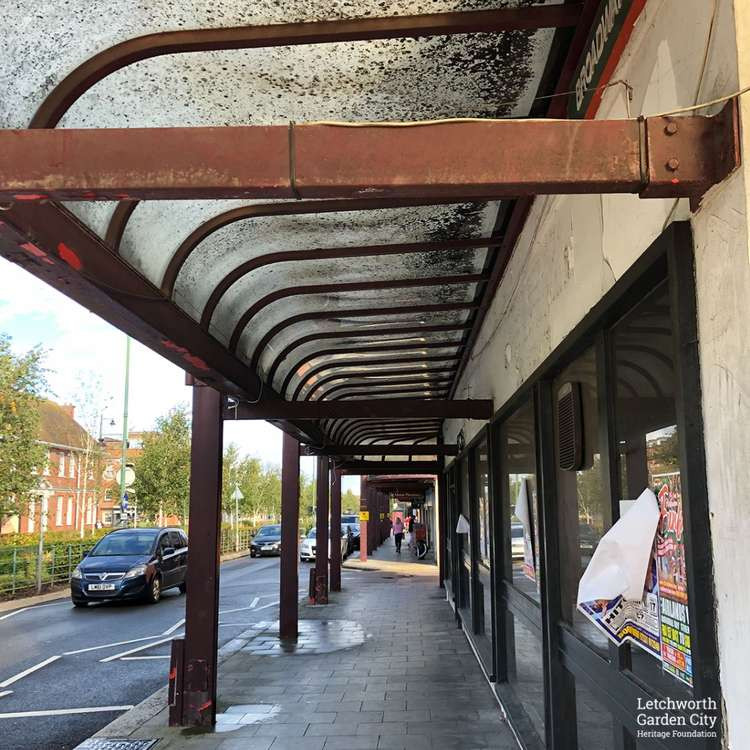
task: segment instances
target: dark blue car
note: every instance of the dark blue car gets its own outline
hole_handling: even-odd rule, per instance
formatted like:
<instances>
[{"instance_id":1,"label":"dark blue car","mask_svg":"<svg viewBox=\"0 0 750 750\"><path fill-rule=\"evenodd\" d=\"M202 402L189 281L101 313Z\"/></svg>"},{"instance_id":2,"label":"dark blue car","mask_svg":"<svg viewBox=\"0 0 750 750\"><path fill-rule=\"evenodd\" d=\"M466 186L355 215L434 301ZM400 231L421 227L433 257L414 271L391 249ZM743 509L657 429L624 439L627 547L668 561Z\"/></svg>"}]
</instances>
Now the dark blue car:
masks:
<instances>
[{"instance_id":1,"label":"dark blue car","mask_svg":"<svg viewBox=\"0 0 750 750\"><path fill-rule=\"evenodd\" d=\"M186 577L188 550L187 535L179 528L138 528L134 529L119 529L103 537L86 555L71 576L71 600L76 607L85 607L91 602L111 600L142 599L152 603L158 602L164 590L177 587L183 594L186 589Z\"/></svg>"}]
</instances>

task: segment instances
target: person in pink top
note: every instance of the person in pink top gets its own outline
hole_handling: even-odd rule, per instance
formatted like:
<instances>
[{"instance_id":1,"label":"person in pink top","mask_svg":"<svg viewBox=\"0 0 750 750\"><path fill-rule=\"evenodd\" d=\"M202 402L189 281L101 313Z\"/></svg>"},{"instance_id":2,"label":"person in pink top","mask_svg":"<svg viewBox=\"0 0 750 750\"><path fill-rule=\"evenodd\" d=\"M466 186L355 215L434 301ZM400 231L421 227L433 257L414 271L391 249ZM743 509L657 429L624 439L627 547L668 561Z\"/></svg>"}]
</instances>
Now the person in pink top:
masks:
<instances>
[{"instance_id":1,"label":"person in pink top","mask_svg":"<svg viewBox=\"0 0 750 750\"><path fill-rule=\"evenodd\" d=\"M404 530L404 525L402 520L400 516L397 516L393 523L393 530L396 548L396 551L399 555L401 552L401 546L403 538Z\"/></svg>"}]
</instances>

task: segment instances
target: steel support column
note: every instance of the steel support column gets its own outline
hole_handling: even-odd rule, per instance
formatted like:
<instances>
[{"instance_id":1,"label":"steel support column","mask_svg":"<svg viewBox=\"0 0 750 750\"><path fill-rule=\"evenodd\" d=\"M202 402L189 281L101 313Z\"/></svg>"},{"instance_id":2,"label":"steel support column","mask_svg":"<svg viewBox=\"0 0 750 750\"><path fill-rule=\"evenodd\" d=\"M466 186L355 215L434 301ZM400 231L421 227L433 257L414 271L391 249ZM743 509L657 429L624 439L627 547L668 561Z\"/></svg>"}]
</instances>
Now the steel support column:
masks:
<instances>
[{"instance_id":1,"label":"steel support column","mask_svg":"<svg viewBox=\"0 0 750 750\"><path fill-rule=\"evenodd\" d=\"M447 539L446 518L447 504L446 506L447 492L447 487L444 466L445 459L439 456L438 461L440 465L440 469L437 475L436 487L437 493L436 503L437 507L437 523L436 536L437 542L436 547L438 559L439 575L439 586L444 589L446 544Z\"/></svg>"},{"instance_id":2,"label":"steel support column","mask_svg":"<svg viewBox=\"0 0 750 750\"><path fill-rule=\"evenodd\" d=\"M332 473L331 493L330 497L331 501L330 523L331 533L330 578L330 591L341 591L341 566L342 562L341 545L341 472L335 468Z\"/></svg>"},{"instance_id":3,"label":"steel support column","mask_svg":"<svg viewBox=\"0 0 750 750\"><path fill-rule=\"evenodd\" d=\"M328 553L329 531L329 458L321 456L317 458L316 467L316 547L315 570L315 604L328 604Z\"/></svg>"},{"instance_id":4,"label":"steel support column","mask_svg":"<svg viewBox=\"0 0 750 750\"><path fill-rule=\"evenodd\" d=\"M222 398L219 392L208 386L194 385L193 395L189 527L193 541L190 548L190 565L188 566L184 650L184 671L182 677L182 699L183 709L179 724L183 726L210 726L215 724L218 633L219 575L219 552L222 480L222 445L223 423L221 412Z\"/></svg>"},{"instance_id":5,"label":"steel support column","mask_svg":"<svg viewBox=\"0 0 750 750\"><path fill-rule=\"evenodd\" d=\"M367 500L368 484L365 476L360 476L360 552L359 559L363 562L367 562L369 550L368 534L369 520L363 519L362 514L369 511Z\"/></svg>"},{"instance_id":6,"label":"steel support column","mask_svg":"<svg viewBox=\"0 0 750 750\"><path fill-rule=\"evenodd\" d=\"M281 548L280 571L280 638L285 639L296 639L298 632L298 597L299 521L299 480L300 470L299 441L283 432L282 455L281 499Z\"/></svg>"}]
</instances>

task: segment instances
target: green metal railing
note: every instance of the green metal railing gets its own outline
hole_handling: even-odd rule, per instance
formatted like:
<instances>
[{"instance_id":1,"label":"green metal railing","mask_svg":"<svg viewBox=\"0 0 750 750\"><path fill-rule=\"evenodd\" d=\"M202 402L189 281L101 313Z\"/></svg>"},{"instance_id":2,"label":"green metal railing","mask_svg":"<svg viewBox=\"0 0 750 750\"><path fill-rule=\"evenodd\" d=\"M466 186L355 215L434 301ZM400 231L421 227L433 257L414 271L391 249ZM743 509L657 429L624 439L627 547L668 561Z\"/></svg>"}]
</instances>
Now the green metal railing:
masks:
<instances>
[{"instance_id":1,"label":"green metal railing","mask_svg":"<svg viewBox=\"0 0 750 750\"><path fill-rule=\"evenodd\" d=\"M83 551L91 548L96 540L85 540L81 542L44 544L40 561L38 545L0 547L0 597L8 598L36 593L56 585L68 583L73 571L83 557ZM223 529L221 535L220 551L222 555L230 553L249 550L252 532L248 529L233 530Z\"/></svg>"},{"instance_id":2,"label":"green metal railing","mask_svg":"<svg viewBox=\"0 0 750 750\"><path fill-rule=\"evenodd\" d=\"M85 541L74 543L54 543L44 547L40 559L37 545L10 547L0 547L0 596L27 594L58 584L67 583L73 571L82 558L83 551L92 547L92 541Z\"/></svg>"}]
</instances>

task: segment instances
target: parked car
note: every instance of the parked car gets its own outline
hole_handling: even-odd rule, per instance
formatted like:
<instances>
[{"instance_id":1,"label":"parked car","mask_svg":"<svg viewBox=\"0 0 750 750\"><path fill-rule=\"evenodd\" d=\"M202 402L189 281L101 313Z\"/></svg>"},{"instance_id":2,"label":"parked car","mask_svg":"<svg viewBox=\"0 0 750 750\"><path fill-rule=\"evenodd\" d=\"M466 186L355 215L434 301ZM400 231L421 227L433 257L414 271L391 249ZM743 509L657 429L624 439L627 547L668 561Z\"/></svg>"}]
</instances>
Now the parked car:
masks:
<instances>
[{"instance_id":1,"label":"parked car","mask_svg":"<svg viewBox=\"0 0 750 750\"><path fill-rule=\"evenodd\" d=\"M341 516L341 523L347 525L359 525L359 518L358 514L349 514Z\"/></svg>"},{"instance_id":2,"label":"parked car","mask_svg":"<svg viewBox=\"0 0 750 750\"><path fill-rule=\"evenodd\" d=\"M300 560L304 562L307 561L315 561L316 557L316 529L314 526L302 541L300 547ZM341 556L343 560L348 555L349 538L345 531L343 523L342 525L341 542ZM330 531L328 548L330 557Z\"/></svg>"},{"instance_id":3,"label":"parked car","mask_svg":"<svg viewBox=\"0 0 750 750\"><path fill-rule=\"evenodd\" d=\"M250 548L250 553L251 557L267 555L280 555L281 549L281 525L267 525L260 528L251 541Z\"/></svg>"},{"instance_id":4,"label":"parked car","mask_svg":"<svg viewBox=\"0 0 750 750\"><path fill-rule=\"evenodd\" d=\"M360 525L358 521L355 523L346 523L347 526L351 533L350 542L350 547L349 552L360 550Z\"/></svg>"},{"instance_id":5,"label":"parked car","mask_svg":"<svg viewBox=\"0 0 750 750\"><path fill-rule=\"evenodd\" d=\"M77 607L85 607L91 602L109 600L142 599L152 603L158 602L164 590L177 587L181 593L185 593L188 550L188 538L183 530L175 528L139 528L135 529L118 529L106 535L89 551L84 554L84 558L72 573L70 585L72 603Z\"/></svg>"}]
</instances>

